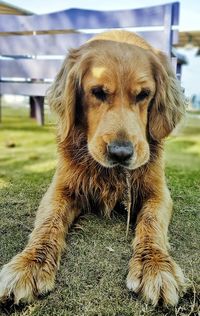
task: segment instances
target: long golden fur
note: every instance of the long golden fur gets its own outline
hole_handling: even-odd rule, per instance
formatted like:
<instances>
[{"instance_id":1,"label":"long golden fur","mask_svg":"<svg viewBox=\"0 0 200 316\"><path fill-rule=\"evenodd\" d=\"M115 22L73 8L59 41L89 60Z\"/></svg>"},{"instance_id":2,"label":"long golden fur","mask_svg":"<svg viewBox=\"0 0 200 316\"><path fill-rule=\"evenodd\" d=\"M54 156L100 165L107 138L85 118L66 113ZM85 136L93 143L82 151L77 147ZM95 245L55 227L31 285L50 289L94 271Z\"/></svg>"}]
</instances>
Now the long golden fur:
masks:
<instances>
[{"instance_id":1,"label":"long golden fur","mask_svg":"<svg viewBox=\"0 0 200 316\"><path fill-rule=\"evenodd\" d=\"M82 211L99 210L108 217L119 201L132 210L131 214L137 214L135 237L133 241L133 254L129 264L129 272L127 278L127 287L132 291L142 293L145 299L156 305L161 298L165 304L177 305L179 293L184 285L184 277L180 268L169 255L167 233L172 211L172 203L165 179L163 159L163 139L170 133L180 120L184 112L184 97L166 56L152 47L134 33L123 31L113 31L99 34L78 49L71 50L48 93L48 99L51 109L58 114L58 132L57 136L59 159L54 178L38 209L34 229L24 250L4 266L0 274L0 300L4 301L13 296L16 304L20 301L30 301L42 293L52 290L62 251L65 244L65 235L69 228Z\"/></svg>"}]
</instances>

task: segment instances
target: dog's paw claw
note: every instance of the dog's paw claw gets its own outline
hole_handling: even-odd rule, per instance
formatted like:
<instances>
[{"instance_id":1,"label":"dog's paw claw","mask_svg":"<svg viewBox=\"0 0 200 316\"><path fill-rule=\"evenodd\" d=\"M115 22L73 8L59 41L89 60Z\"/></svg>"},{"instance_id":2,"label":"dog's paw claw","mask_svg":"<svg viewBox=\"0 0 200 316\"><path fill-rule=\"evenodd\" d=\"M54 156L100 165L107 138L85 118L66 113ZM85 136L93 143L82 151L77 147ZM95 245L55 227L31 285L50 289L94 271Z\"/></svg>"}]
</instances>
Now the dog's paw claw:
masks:
<instances>
[{"instance_id":1,"label":"dog's paw claw","mask_svg":"<svg viewBox=\"0 0 200 316\"><path fill-rule=\"evenodd\" d=\"M48 267L42 266L36 262L32 261L27 261L27 258L25 258L20 254L13 258L10 262L3 267L0 273L0 302L4 303L10 300L14 300L14 304L24 303L28 303L34 300L34 298L41 294L48 292L52 289L54 285L55 273L49 273Z\"/></svg>"},{"instance_id":2,"label":"dog's paw claw","mask_svg":"<svg viewBox=\"0 0 200 316\"><path fill-rule=\"evenodd\" d=\"M161 298L165 305L170 305L174 306L177 305L179 297L179 292L183 289L185 280L181 269L171 258L167 257L166 261L164 260L157 262L150 261L144 262L140 262L136 261L133 256L130 262L130 269L127 278L127 287L131 290L136 293L141 293L145 300L153 305L156 306Z\"/></svg>"}]
</instances>

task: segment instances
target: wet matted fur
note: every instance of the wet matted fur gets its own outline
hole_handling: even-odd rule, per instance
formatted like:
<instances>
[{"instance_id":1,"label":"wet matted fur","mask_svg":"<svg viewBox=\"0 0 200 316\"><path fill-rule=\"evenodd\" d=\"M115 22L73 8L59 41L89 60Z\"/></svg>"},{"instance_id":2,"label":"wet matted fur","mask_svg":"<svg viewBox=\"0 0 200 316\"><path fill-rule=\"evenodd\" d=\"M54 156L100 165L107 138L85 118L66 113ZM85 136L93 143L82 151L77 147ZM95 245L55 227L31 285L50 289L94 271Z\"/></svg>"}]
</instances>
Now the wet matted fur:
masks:
<instances>
[{"instance_id":1,"label":"wet matted fur","mask_svg":"<svg viewBox=\"0 0 200 316\"><path fill-rule=\"evenodd\" d=\"M180 268L169 255L167 233L172 211L172 203L165 179L163 159L163 139L170 133L180 120L184 112L184 97L166 56L152 47L142 39L133 33L124 31L113 31L100 34L77 49L71 50L48 93L48 99L51 109L58 114L58 129L57 138L59 158L54 178L38 209L34 229L24 250L4 266L0 274L0 300L4 301L13 296L16 304L21 300L29 302L40 294L52 290L62 251L65 244L65 236L69 228L82 211L99 210L108 216L119 202L137 216L132 258L130 260L126 286L132 291L142 293L145 299L156 305L161 298L165 304L174 305L178 302L178 296L184 284L184 277Z\"/></svg>"}]
</instances>

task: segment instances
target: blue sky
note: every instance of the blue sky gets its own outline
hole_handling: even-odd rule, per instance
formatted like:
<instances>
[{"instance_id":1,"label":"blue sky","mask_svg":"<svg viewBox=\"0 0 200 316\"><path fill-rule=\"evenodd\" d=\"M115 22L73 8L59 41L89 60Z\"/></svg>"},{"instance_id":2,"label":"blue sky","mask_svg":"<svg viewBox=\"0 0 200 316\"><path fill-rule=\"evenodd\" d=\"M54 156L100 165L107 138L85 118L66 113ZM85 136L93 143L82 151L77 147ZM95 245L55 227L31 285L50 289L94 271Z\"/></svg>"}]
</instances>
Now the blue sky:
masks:
<instances>
[{"instance_id":1,"label":"blue sky","mask_svg":"<svg viewBox=\"0 0 200 316\"><path fill-rule=\"evenodd\" d=\"M31 11L38 14L47 13L66 9L71 8L86 8L104 10L121 9L136 8L155 5L160 4L171 2L175 2L176 1L158 0L103 0L99 1L89 0L35 0L5 0L6 2L23 8ZM180 30L200 30L200 0L180 0L181 5L180 18Z\"/></svg>"}]
</instances>

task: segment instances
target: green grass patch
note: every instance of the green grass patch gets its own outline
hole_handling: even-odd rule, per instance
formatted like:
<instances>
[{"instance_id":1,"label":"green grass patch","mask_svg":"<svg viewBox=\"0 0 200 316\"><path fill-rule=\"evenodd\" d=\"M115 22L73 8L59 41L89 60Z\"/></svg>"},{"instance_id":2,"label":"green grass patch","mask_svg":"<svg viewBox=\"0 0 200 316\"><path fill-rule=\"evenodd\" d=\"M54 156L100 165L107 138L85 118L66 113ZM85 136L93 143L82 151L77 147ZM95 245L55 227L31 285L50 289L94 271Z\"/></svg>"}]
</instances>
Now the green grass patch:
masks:
<instances>
[{"instance_id":1,"label":"green grass patch","mask_svg":"<svg viewBox=\"0 0 200 316\"><path fill-rule=\"evenodd\" d=\"M72 229L68 237L68 246L62 257L60 269L58 273L55 290L44 298L28 306L12 307L1 306L0 315L53 316L123 316L192 315L197 315L198 304L199 282L198 269L200 265L199 213L200 197L200 118L188 114L183 128L173 136L169 137L166 142L166 173L168 182L174 202L174 214L170 229L169 235L172 248L170 252L183 269L191 284L190 288L180 300L179 304L176 308L152 307L144 302L126 289L125 282L129 260L131 256L131 234L125 239L126 219L122 216L116 215L110 220L90 214L80 218L77 225ZM36 211L40 201L50 182L55 169L56 161L55 128L51 116L48 115L47 124L43 127L37 126L36 122L28 118L28 110L4 107L3 112L3 121L0 128L0 238L0 266L5 263L25 246L28 235L32 229Z\"/></svg>"}]
</instances>

